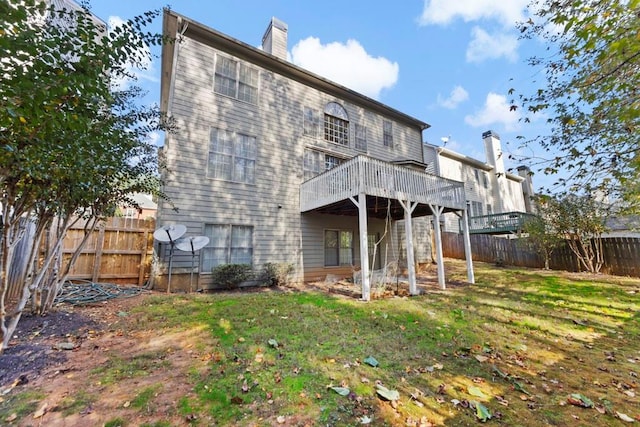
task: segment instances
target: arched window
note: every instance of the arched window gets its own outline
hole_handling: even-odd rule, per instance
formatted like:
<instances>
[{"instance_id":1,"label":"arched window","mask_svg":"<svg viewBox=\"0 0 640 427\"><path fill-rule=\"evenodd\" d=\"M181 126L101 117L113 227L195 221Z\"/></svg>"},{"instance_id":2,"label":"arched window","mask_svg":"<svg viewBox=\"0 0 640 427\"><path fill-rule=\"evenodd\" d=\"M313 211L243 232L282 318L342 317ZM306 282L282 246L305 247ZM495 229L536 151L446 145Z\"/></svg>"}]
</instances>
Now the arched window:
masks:
<instances>
[{"instance_id":1,"label":"arched window","mask_svg":"<svg viewBox=\"0 0 640 427\"><path fill-rule=\"evenodd\" d=\"M349 145L349 119L346 110L339 104L335 102L330 102L325 106L324 117L324 132L325 140L344 145Z\"/></svg>"}]
</instances>

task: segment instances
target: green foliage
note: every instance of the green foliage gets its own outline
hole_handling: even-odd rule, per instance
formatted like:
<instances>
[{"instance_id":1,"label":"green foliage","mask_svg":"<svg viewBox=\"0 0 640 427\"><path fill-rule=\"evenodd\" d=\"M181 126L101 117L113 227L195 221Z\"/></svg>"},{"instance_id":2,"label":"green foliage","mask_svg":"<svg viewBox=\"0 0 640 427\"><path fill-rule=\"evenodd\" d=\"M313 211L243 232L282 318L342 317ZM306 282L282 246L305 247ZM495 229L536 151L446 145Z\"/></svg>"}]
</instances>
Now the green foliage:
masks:
<instances>
[{"instance_id":1,"label":"green foliage","mask_svg":"<svg viewBox=\"0 0 640 427\"><path fill-rule=\"evenodd\" d=\"M122 418L118 417L107 421L104 425L104 427L124 427L128 424Z\"/></svg>"},{"instance_id":2,"label":"green foliage","mask_svg":"<svg viewBox=\"0 0 640 427\"><path fill-rule=\"evenodd\" d=\"M540 218L538 222L534 221L527 227L534 232L534 237L540 245L545 244L545 249L550 251L548 257L556 246L562 241L566 242L578 259L585 270L594 273L599 272L604 262L602 243L602 235L606 230L606 221L610 214L609 207L590 196L581 196L573 194L559 197L545 196L538 196L536 200Z\"/></svg>"},{"instance_id":3,"label":"green foliage","mask_svg":"<svg viewBox=\"0 0 640 427\"><path fill-rule=\"evenodd\" d=\"M166 128L166 120L157 107L149 108L138 104L143 92L133 84L122 84L123 79L132 77L131 67L143 68L149 56L147 47L164 41L161 36L143 31L161 11L147 12L108 32L102 23L83 10L58 9L57 2L4 2L0 3L0 137L0 200L3 235L0 264L0 293L4 295L9 285L7 273L14 261L12 248L22 237L20 218L28 218L36 225L33 243L23 258L28 270L17 280L22 286L27 299L33 290L34 310L43 313L52 305L58 287L66 278L82 247L63 265L53 268L62 239L73 221L88 220L86 229L89 233L97 220L113 214L117 206L133 204L130 195L136 192L159 193L158 172L158 152L150 137L153 132ZM22 312L27 300L23 297L13 308L0 307L0 353L15 329L15 322L6 326L6 312ZM50 249L42 257L38 252L39 243L49 229Z\"/></svg>"},{"instance_id":4,"label":"green foliage","mask_svg":"<svg viewBox=\"0 0 640 427\"><path fill-rule=\"evenodd\" d=\"M547 42L546 56L530 58L530 65L541 70L544 80L535 82L540 88L529 94L523 94L513 102L512 109L522 106L528 115L524 121L532 121L537 114L546 118L551 130L549 135L543 134L530 141L539 143L550 155L543 160L546 173L553 174L564 171L568 174L557 182L569 186L569 192L579 187L591 192L597 189L610 194L624 197L631 207L640 205L640 154L638 150L640 143L640 49L640 2L623 0L545 0L533 2L530 9L534 12L529 20L519 24L523 37Z\"/></svg>"},{"instance_id":5,"label":"green foliage","mask_svg":"<svg viewBox=\"0 0 640 427\"><path fill-rule=\"evenodd\" d=\"M294 270L293 264L289 263L265 263L263 266L263 271L261 277L261 282L269 286L279 286L288 284L290 281L290 275Z\"/></svg>"},{"instance_id":6,"label":"green foliage","mask_svg":"<svg viewBox=\"0 0 640 427\"><path fill-rule=\"evenodd\" d=\"M244 281L248 280L251 276L252 270L251 266L246 264L222 264L212 269L212 278L214 283L228 289L234 288Z\"/></svg>"},{"instance_id":7,"label":"green foliage","mask_svg":"<svg viewBox=\"0 0 640 427\"><path fill-rule=\"evenodd\" d=\"M523 232L527 235L527 239L522 239L523 243L528 245L538 254L544 257L545 269L550 269L550 261L552 254L564 241L563 236L553 232L551 225L543 216L536 216L527 219L523 225Z\"/></svg>"}]
</instances>

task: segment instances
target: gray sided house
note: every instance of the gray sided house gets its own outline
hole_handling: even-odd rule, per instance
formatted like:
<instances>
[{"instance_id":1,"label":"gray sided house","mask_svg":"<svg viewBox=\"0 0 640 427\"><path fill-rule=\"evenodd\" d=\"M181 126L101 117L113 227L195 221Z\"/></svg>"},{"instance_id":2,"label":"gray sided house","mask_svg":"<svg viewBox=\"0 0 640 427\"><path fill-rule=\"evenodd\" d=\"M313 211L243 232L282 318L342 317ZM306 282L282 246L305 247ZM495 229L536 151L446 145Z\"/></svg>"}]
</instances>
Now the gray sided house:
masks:
<instances>
[{"instance_id":1,"label":"gray sided house","mask_svg":"<svg viewBox=\"0 0 640 427\"><path fill-rule=\"evenodd\" d=\"M366 273L392 260L404 259L413 294L415 290L415 265L431 237L425 226L414 231L409 218L453 212L466 215L464 184L424 172L422 133L428 124L287 62L287 25L272 18L259 50L168 9L164 11L164 34L178 40L163 46L162 61L161 107L176 121L178 131L167 133L163 153L167 163L164 190L179 211L160 201L158 208L158 225L183 224L187 227L186 236L206 235L211 241L195 255L197 287L214 288L210 270L219 264L246 263L258 272L265 263L289 263L295 267L295 280L322 280L328 276L349 277L358 269ZM190 279L192 254L176 251L172 261L173 288ZM167 284L168 269L167 244L160 245L160 268L154 284L161 288ZM363 298L369 299L369 274L363 274L362 286ZM440 271L442 287L444 283L444 271ZM399 228L406 239L399 239Z\"/></svg>"}]
</instances>

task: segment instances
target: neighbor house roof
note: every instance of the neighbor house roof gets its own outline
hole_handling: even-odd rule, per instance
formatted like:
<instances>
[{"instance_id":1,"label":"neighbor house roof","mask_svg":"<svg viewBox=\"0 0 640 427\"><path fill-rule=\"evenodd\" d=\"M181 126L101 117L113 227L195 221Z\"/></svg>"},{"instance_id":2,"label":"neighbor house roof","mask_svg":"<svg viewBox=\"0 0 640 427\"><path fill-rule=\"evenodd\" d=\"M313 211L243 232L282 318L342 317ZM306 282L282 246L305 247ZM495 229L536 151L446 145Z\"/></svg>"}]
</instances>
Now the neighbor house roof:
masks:
<instances>
[{"instance_id":1,"label":"neighbor house roof","mask_svg":"<svg viewBox=\"0 0 640 427\"><path fill-rule=\"evenodd\" d=\"M204 44L226 52L234 56L309 86L333 95L340 99L348 101L396 120L423 130L429 127L427 123L401 112L375 100L315 74L311 72L215 30L194 20L169 9L164 9L163 34L171 38L177 37L179 43L180 37L188 37ZM168 42L163 45L162 54L161 93L161 109L167 113L168 109L176 58L176 43Z\"/></svg>"}]
</instances>

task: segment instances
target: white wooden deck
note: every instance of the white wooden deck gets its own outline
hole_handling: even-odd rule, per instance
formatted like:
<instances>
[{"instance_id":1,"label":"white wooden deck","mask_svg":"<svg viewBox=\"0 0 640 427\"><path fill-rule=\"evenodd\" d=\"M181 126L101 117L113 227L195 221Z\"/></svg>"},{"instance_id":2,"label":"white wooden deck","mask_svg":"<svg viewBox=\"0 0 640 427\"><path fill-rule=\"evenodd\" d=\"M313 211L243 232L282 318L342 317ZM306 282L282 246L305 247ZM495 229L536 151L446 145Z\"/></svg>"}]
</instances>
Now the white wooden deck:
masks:
<instances>
[{"instance_id":1,"label":"white wooden deck","mask_svg":"<svg viewBox=\"0 0 640 427\"><path fill-rule=\"evenodd\" d=\"M364 155L360 155L303 183L300 189L300 212L306 212L344 200L362 193L367 195L440 206L450 210L465 210L465 202L464 183L451 180L368 157Z\"/></svg>"}]
</instances>

